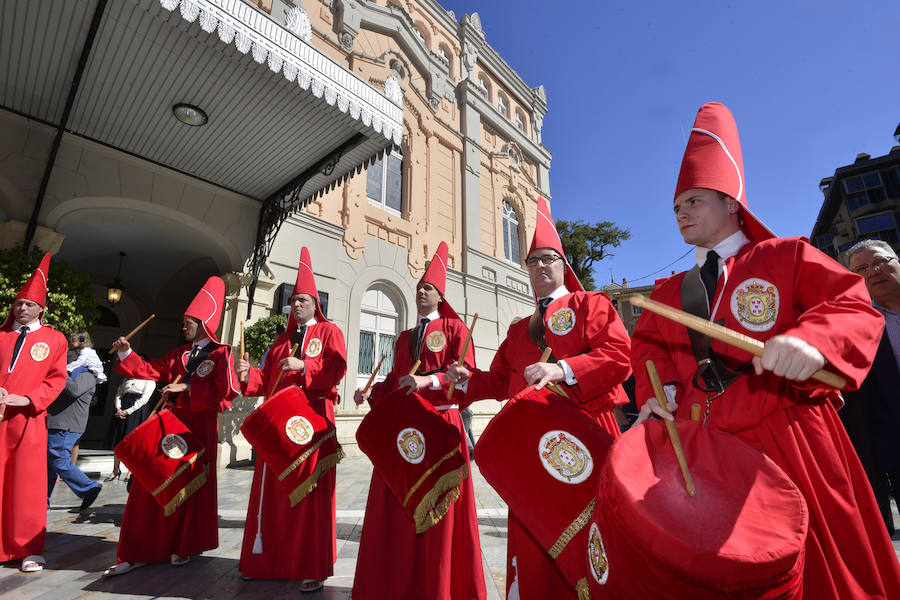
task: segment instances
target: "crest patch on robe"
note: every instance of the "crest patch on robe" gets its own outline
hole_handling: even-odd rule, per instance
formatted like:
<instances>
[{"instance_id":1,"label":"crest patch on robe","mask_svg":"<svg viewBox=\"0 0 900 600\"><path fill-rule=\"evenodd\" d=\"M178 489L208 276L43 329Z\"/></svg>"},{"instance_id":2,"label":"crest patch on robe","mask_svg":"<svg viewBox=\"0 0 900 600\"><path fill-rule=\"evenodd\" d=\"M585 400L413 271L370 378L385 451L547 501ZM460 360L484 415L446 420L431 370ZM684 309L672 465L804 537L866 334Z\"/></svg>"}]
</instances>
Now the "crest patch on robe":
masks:
<instances>
[{"instance_id":1,"label":"crest patch on robe","mask_svg":"<svg viewBox=\"0 0 900 600\"><path fill-rule=\"evenodd\" d=\"M318 338L314 338L309 341L306 347L305 354L309 357L314 357L318 356L321 352L323 347L321 340Z\"/></svg>"},{"instance_id":2,"label":"crest patch on robe","mask_svg":"<svg viewBox=\"0 0 900 600\"><path fill-rule=\"evenodd\" d=\"M570 332L574 328L576 320L574 311L570 308L562 308L551 314L547 321L548 327L551 332L557 335L564 335Z\"/></svg>"},{"instance_id":3,"label":"crest patch on robe","mask_svg":"<svg viewBox=\"0 0 900 600\"><path fill-rule=\"evenodd\" d=\"M743 327L753 332L764 332L773 328L777 318L779 306L779 293L774 284L759 278L750 278L739 284L732 293L731 300L731 309L733 314Z\"/></svg>"}]
</instances>

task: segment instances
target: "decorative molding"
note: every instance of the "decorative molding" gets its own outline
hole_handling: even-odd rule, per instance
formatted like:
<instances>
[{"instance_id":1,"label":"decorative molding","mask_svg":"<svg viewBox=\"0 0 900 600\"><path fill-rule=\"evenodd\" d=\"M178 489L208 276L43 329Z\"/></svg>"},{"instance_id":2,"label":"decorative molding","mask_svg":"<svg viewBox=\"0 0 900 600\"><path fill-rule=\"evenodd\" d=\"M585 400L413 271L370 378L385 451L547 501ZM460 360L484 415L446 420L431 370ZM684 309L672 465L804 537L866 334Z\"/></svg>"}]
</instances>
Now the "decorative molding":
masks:
<instances>
[{"instance_id":1,"label":"decorative molding","mask_svg":"<svg viewBox=\"0 0 900 600\"><path fill-rule=\"evenodd\" d=\"M402 105L402 90L398 80L397 76L392 74L393 75L388 76L384 85L385 95L396 104Z\"/></svg>"},{"instance_id":2,"label":"decorative molding","mask_svg":"<svg viewBox=\"0 0 900 600\"><path fill-rule=\"evenodd\" d=\"M312 30L310 21L306 11L300 6L295 6L287 13L285 25L286 29L307 43L311 43L312 39Z\"/></svg>"}]
</instances>

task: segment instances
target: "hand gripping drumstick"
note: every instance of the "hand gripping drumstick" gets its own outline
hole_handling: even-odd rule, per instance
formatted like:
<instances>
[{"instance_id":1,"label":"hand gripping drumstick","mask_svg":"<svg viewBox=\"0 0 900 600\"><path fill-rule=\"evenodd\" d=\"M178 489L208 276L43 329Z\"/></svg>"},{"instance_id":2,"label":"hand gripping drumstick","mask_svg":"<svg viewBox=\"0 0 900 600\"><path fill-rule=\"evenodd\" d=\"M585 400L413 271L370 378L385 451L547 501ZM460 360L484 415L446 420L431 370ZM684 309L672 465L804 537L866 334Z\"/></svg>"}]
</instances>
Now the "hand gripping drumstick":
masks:
<instances>
[{"instance_id":1,"label":"hand gripping drumstick","mask_svg":"<svg viewBox=\"0 0 900 600\"><path fill-rule=\"evenodd\" d=\"M677 428L674 422L664 419L666 429L684 478L687 492L692 497L696 496L696 490L689 471L686 459ZM658 403L662 411L667 414L670 414L667 408L667 399L658 373L652 360L646 360L646 366L647 372Z\"/></svg>"},{"instance_id":2,"label":"hand gripping drumstick","mask_svg":"<svg viewBox=\"0 0 900 600\"><path fill-rule=\"evenodd\" d=\"M419 367L421 363L421 360L416 360L409 372L409 376L414 376L415 373Z\"/></svg>"},{"instance_id":3,"label":"hand gripping drumstick","mask_svg":"<svg viewBox=\"0 0 900 600\"><path fill-rule=\"evenodd\" d=\"M567 393L561 386L554 382L547 382L546 387L558 395L570 399L569 395ZM548 345L543 352L538 362L546 363L548 360L552 352L552 350Z\"/></svg>"},{"instance_id":4,"label":"hand gripping drumstick","mask_svg":"<svg viewBox=\"0 0 900 600\"><path fill-rule=\"evenodd\" d=\"M645 297L639 294L632 294L628 300L633 306L639 306L708 336L757 356L762 356L766 344L760 341L699 317ZM813 373L812 378L840 390L847 386L847 381L839 375L822 369Z\"/></svg>"},{"instance_id":5,"label":"hand gripping drumstick","mask_svg":"<svg viewBox=\"0 0 900 600\"><path fill-rule=\"evenodd\" d=\"M386 357L386 354L382 354L379 361L377 365L370 376L367 382L362 391L363 396L368 391L372 384Z\"/></svg>"},{"instance_id":6,"label":"hand gripping drumstick","mask_svg":"<svg viewBox=\"0 0 900 600\"><path fill-rule=\"evenodd\" d=\"M278 385L286 369L282 368L279 373L276 379L274 384L270 390L269 395L268 393L267 398L271 396L274 392ZM299 343L294 343L288 358L294 357L299 347Z\"/></svg>"},{"instance_id":7,"label":"hand gripping drumstick","mask_svg":"<svg viewBox=\"0 0 900 600\"><path fill-rule=\"evenodd\" d=\"M127 341L136 334L155 317L155 314L151 314L151 315L136 327L123 338ZM110 348L108 354L112 355L115 351L115 348Z\"/></svg>"},{"instance_id":8,"label":"hand gripping drumstick","mask_svg":"<svg viewBox=\"0 0 900 600\"><path fill-rule=\"evenodd\" d=\"M168 397L168 393L163 393L161 397L148 417L152 417L164 404ZM170 384L176 384L180 382L182 378L182 374L178 374L175 378Z\"/></svg>"},{"instance_id":9,"label":"hand gripping drumstick","mask_svg":"<svg viewBox=\"0 0 900 600\"><path fill-rule=\"evenodd\" d=\"M244 321L240 321L240 358L243 359L245 352L245 342ZM243 383L247 381L247 371L243 371L239 376L239 382Z\"/></svg>"},{"instance_id":10,"label":"hand gripping drumstick","mask_svg":"<svg viewBox=\"0 0 900 600\"><path fill-rule=\"evenodd\" d=\"M470 343L475 325L478 319L478 315L476 312L473 316L472 324L469 328L468 334L466 338L460 355L457 362L457 366L463 366L465 357ZM452 398L456 387L456 383L452 382L449 387L447 395L448 399Z\"/></svg>"}]
</instances>

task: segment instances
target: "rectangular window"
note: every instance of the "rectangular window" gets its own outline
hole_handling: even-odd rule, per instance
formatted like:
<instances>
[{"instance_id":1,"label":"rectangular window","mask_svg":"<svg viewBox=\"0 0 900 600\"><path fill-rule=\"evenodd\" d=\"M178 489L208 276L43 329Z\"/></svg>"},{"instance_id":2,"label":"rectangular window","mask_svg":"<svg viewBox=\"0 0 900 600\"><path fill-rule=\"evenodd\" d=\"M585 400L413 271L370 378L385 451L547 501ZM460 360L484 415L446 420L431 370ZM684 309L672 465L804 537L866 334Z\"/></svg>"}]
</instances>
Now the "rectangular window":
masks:
<instances>
[{"instance_id":1,"label":"rectangular window","mask_svg":"<svg viewBox=\"0 0 900 600\"><path fill-rule=\"evenodd\" d=\"M393 209L399 213L401 210L402 169L402 163L400 158L392 154L388 157L387 172L387 180L385 202L386 206Z\"/></svg>"},{"instance_id":2,"label":"rectangular window","mask_svg":"<svg viewBox=\"0 0 900 600\"><path fill-rule=\"evenodd\" d=\"M380 157L371 165L367 168L367 178L366 191L369 199L377 203L381 201L383 173L383 163Z\"/></svg>"},{"instance_id":3,"label":"rectangular window","mask_svg":"<svg viewBox=\"0 0 900 600\"><path fill-rule=\"evenodd\" d=\"M847 198L846 202L848 211L852 212L865 205L869 203L869 196L864 192L862 193L856 194Z\"/></svg>"},{"instance_id":4,"label":"rectangular window","mask_svg":"<svg viewBox=\"0 0 900 600\"><path fill-rule=\"evenodd\" d=\"M510 243L511 255L509 258L510 261L517 264L521 264L522 260L520 254L520 245L518 233L518 229L519 228L515 227L510 236Z\"/></svg>"},{"instance_id":5,"label":"rectangular window","mask_svg":"<svg viewBox=\"0 0 900 600\"><path fill-rule=\"evenodd\" d=\"M384 159L378 158L367 170L366 193L370 203L379 206L385 210L399 216L402 209L403 156L398 152L394 151Z\"/></svg>"},{"instance_id":6,"label":"rectangular window","mask_svg":"<svg viewBox=\"0 0 900 600\"><path fill-rule=\"evenodd\" d=\"M371 374L375 365L375 349L374 345L375 341L375 333L366 331L360 331L358 362L358 372L361 374Z\"/></svg>"},{"instance_id":7,"label":"rectangular window","mask_svg":"<svg viewBox=\"0 0 900 600\"><path fill-rule=\"evenodd\" d=\"M377 375L384 377L388 375L393 368L395 336L387 334L381 334L379 337L379 359L382 354L385 354L385 359Z\"/></svg>"},{"instance_id":8,"label":"rectangular window","mask_svg":"<svg viewBox=\"0 0 900 600\"><path fill-rule=\"evenodd\" d=\"M320 303L320 309L323 315L327 318L328 314L328 304L329 296L327 292L319 291L318 292Z\"/></svg>"}]
</instances>

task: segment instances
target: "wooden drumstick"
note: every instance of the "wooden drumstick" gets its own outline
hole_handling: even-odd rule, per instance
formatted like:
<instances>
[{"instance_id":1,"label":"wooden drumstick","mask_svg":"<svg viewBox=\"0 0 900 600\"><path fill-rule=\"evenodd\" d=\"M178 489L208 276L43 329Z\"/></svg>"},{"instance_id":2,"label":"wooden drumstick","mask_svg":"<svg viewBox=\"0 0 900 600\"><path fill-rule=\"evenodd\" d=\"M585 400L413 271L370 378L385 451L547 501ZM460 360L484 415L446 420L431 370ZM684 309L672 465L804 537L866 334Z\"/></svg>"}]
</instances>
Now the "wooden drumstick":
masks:
<instances>
[{"instance_id":1,"label":"wooden drumstick","mask_svg":"<svg viewBox=\"0 0 900 600\"><path fill-rule=\"evenodd\" d=\"M687 492L692 497L696 496L696 490L690 474L678 431L674 421L663 419L666 429L684 478ZM646 363L647 372L658 403L662 411L667 414L670 414L667 408L667 399L658 373L652 360L648 360Z\"/></svg>"},{"instance_id":2,"label":"wooden drumstick","mask_svg":"<svg viewBox=\"0 0 900 600\"><path fill-rule=\"evenodd\" d=\"M155 314L151 314L151 315L136 327L123 338L127 341L136 334L156 316ZM114 347L109 350L108 354L112 354L116 351Z\"/></svg>"},{"instance_id":3,"label":"wooden drumstick","mask_svg":"<svg viewBox=\"0 0 900 600\"><path fill-rule=\"evenodd\" d=\"M160 399L155 406L148 418L154 415L164 404L168 396L168 392L161 394ZM182 374L178 374L175 378L170 384L176 384L180 382L182 378Z\"/></svg>"},{"instance_id":4,"label":"wooden drumstick","mask_svg":"<svg viewBox=\"0 0 900 600\"><path fill-rule=\"evenodd\" d=\"M457 362L457 366L463 366L465 358L472 336L475 325L478 319L478 314L475 313L465 341L460 355ZM452 381L448 389L447 398L451 399L455 391L456 383Z\"/></svg>"},{"instance_id":5,"label":"wooden drumstick","mask_svg":"<svg viewBox=\"0 0 900 600\"><path fill-rule=\"evenodd\" d=\"M555 393L570 400L568 393L561 386L554 382L547 382L546 387ZM546 363L548 360L553 350L548 346L544 350L538 362Z\"/></svg>"},{"instance_id":6,"label":"wooden drumstick","mask_svg":"<svg viewBox=\"0 0 900 600\"><path fill-rule=\"evenodd\" d=\"M1 422L4 418L5 412L7 404L3 403L5 404L0 404L0 420Z\"/></svg>"},{"instance_id":7,"label":"wooden drumstick","mask_svg":"<svg viewBox=\"0 0 900 600\"><path fill-rule=\"evenodd\" d=\"M760 357L764 353L765 343L725 327L683 311L645 297L639 294L632 294L628 301L634 306L639 306L708 336ZM822 369L813 373L812 378L837 389L844 389L847 385L847 381L839 375Z\"/></svg>"},{"instance_id":8,"label":"wooden drumstick","mask_svg":"<svg viewBox=\"0 0 900 600\"><path fill-rule=\"evenodd\" d=\"M243 359L245 352L245 342L244 321L240 321L240 358ZM239 381L242 383L246 382L248 374L247 371L243 371L239 376Z\"/></svg>"},{"instance_id":9,"label":"wooden drumstick","mask_svg":"<svg viewBox=\"0 0 900 600\"><path fill-rule=\"evenodd\" d=\"M409 372L409 376L414 376L419 367L421 363L421 360L416 360Z\"/></svg>"},{"instance_id":10,"label":"wooden drumstick","mask_svg":"<svg viewBox=\"0 0 900 600\"><path fill-rule=\"evenodd\" d=\"M282 368L279 373L267 397L272 395L277 387L286 369ZM294 357L299 347L299 343L294 343L288 358Z\"/></svg>"},{"instance_id":11,"label":"wooden drumstick","mask_svg":"<svg viewBox=\"0 0 900 600\"><path fill-rule=\"evenodd\" d=\"M386 357L386 354L382 354L379 361L377 365L370 376L367 382L362 391L362 394L366 394L371 386Z\"/></svg>"},{"instance_id":12,"label":"wooden drumstick","mask_svg":"<svg viewBox=\"0 0 900 600\"><path fill-rule=\"evenodd\" d=\"M690 412L690 418L692 421L699 422L701 419L701 413L702 409L701 404L695 403L691 405Z\"/></svg>"}]
</instances>

